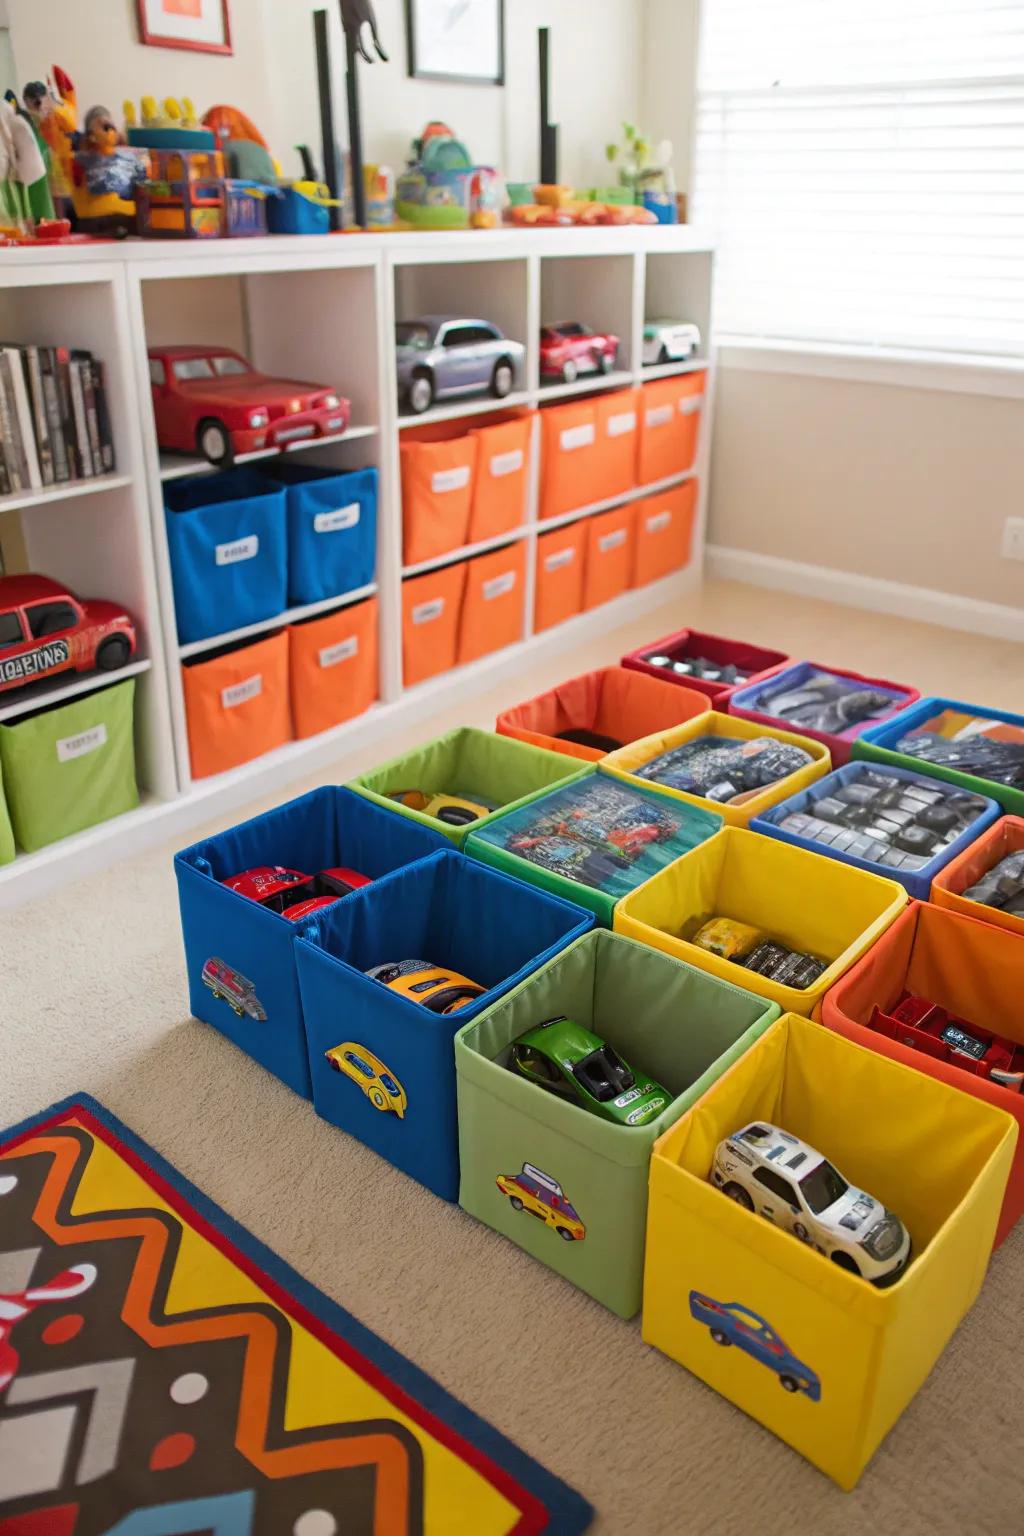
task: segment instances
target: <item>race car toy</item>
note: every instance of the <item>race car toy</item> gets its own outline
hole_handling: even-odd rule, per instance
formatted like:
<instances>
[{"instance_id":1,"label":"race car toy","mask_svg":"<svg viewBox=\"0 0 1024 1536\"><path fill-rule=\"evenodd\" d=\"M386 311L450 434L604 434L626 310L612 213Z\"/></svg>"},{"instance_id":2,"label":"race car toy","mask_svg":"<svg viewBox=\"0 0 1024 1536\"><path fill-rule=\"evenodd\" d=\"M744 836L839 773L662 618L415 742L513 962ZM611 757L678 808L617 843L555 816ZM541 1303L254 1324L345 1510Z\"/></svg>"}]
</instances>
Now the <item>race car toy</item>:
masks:
<instances>
[{"instance_id":1,"label":"race car toy","mask_svg":"<svg viewBox=\"0 0 1024 1536\"><path fill-rule=\"evenodd\" d=\"M652 1080L636 1074L607 1043L575 1021L561 1016L547 1020L523 1034L512 1044L509 1065L510 1069L544 1090L556 1094L592 1114L622 1126L641 1126L653 1120L672 1100L668 1091Z\"/></svg>"},{"instance_id":2,"label":"race car toy","mask_svg":"<svg viewBox=\"0 0 1024 1536\"><path fill-rule=\"evenodd\" d=\"M223 882L229 888L295 923L371 882L369 878L357 871L344 867L333 868L312 876L280 866L259 866L229 878Z\"/></svg>"},{"instance_id":3,"label":"race car toy","mask_svg":"<svg viewBox=\"0 0 1024 1536\"><path fill-rule=\"evenodd\" d=\"M44 576L31 574L0 578L0 692L70 671L114 670L126 665L136 650L136 630L131 616L116 604L100 600L79 601L65 586Z\"/></svg>"},{"instance_id":4,"label":"race car toy","mask_svg":"<svg viewBox=\"0 0 1024 1536\"><path fill-rule=\"evenodd\" d=\"M454 971L433 965L430 961L410 959L396 963L387 963L368 970L365 974L399 994L437 1014L449 1014L460 1010L485 993L485 988Z\"/></svg>"},{"instance_id":5,"label":"race car toy","mask_svg":"<svg viewBox=\"0 0 1024 1536\"><path fill-rule=\"evenodd\" d=\"M546 379L556 378L571 384L582 374L609 374L616 364L620 342L618 337L609 333L596 333L577 321L542 328L540 340L540 375Z\"/></svg>"},{"instance_id":6,"label":"race car toy","mask_svg":"<svg viewBox=\"0 0 1024 1536\"><path fill-rule=\"evenodd\" d=\"M735 1202L771 1221L842 1268L881 1287L898 1280L911 1259L911 1238L901 1220L873 1197L848 1183L823 1155L793 1135L766 1122L751 1123L718 1144L709 1179Z\"/></svg>"},{"instance_id":7,"label":"race car toy","mask_svg":"<svg viewBox=\"0 0 1024 1536\"><path fill-rule=\"evenodd\" d=\"M407 1108L407 1098L404 1088L381 1061L363 1046L354 1042L345 1042L325 1052L325 1057L332 1069L347 1076L360 1087L370 1102L378 1111L394 1113L399 1119L403 1119Z\"/></svg>"},{"instance_id":8,"label":"race car toy","mask_svg":"<svg viewBox=\"0 0 1024 1536\"><path fill-rule=\"evenodd\" d=\"M467 825L488 815L495 808L482 802L448 794L431 795L419 790L394 791L388 796L408 808L416 810L443 822L448 825L459 826Z\"/></svg>"}]
</instances>

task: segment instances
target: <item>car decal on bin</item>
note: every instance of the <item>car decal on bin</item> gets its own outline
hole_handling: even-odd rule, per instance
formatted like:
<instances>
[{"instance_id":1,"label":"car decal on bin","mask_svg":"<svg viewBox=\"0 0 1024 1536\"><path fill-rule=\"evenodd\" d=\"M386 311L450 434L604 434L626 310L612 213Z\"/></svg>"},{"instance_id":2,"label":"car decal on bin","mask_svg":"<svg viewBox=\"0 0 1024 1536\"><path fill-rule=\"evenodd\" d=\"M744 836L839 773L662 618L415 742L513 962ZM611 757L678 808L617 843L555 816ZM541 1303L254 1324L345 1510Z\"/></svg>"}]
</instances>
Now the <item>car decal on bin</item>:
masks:
<instances>
[{"instance_id":1,"label":"car decal on bin","mask_svg":"<svg viewBox=\"0 0 1024 1536\"><path fill-rule=\"evenodd\" d=\"M509 1198L513 1210L533 1215L555 1230L564 1241L581 1241L585 1239L586 1231L584 1224L564 1193L559 1183L529 1162L523 1164L521 1173L509 1175L501 1174L496 1177L497 1188Z\"/></svg>"},{"instance_id":2,"label":"car decal on bin","mask_svg":"<svg viewBox=\"0 0 1024 1536\"><path fill-rule=\"evenodd\" d=\"M392 1112L400 1119L404 1119L408 1103L404 1087L381 1060L359 1043L347 1041L325 1052L325 1057L332 1069L346 1076L360 1087L372 1105L380 1112Z\"/></svg>"},{"instance_id":3,"label":"car decal on bin","mask_svg":"<svg viewBox=\"0 0 1024 1536\"><path fill-rule=\"evenodd\" d=\"M214 997L227 1003L239 1018L247 1016L257 1022L265 1022L268 1014L256 994L255 984L218 957L211 957L205 962L202 972L202 982L210 990Z\"/></svg>"},{"instance_id":4,"label":"car decal on bin","mask_svg":"<svg viewBox=\"0 0 1024 1536\"><path fill-rule=\"evenodd\" d=\"M739 1302L720 1302L694 1289L689 1298L691 1314L695 1321L708 1326L713 1342L724 1347L735 1345L752 1358L775 1372L783 1388L790 1393L802 1392L813 1402L821 1401L821 1380L811 1368L799 1360L765 1319Z\"/></svg>"}]
</instances>

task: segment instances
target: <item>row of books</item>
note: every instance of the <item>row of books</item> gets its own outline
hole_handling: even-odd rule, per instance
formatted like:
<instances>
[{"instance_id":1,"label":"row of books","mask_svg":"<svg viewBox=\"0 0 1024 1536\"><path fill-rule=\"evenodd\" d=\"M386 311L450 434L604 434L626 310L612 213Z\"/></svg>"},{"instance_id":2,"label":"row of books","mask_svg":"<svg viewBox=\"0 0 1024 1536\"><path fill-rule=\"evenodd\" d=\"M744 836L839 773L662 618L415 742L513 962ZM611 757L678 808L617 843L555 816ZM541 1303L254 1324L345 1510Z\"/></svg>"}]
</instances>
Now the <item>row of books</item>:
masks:
<instances>
[{"instance_id":1,"label":"row of books","mask_svg":"<svg viewBox=\"0 0 1024 1536\"><path fill-rule=\"evenodd\" d=\"M0 495L23 492L111 473L116 465L101 363L88 351L58 347L0 344Z\"/></svg>"}]
</instances>

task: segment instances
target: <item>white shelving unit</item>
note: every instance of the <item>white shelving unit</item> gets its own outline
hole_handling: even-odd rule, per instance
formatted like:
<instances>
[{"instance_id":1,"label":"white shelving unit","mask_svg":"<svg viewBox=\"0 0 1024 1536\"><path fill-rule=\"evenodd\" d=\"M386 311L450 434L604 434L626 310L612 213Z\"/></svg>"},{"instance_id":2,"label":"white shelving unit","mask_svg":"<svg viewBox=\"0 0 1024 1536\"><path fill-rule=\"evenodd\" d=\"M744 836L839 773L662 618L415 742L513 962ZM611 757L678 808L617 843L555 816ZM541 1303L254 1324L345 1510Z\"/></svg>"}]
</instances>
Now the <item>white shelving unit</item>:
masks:
<instances>
[{"instance_id":1,"label":"white shelving unit","mask_svg":"<svg viewBox=\"0 0 1024 1536\"><path fill-rule=\"evenodd\" d=\"M0 868L0 909L26 901L74 877L242 805L343 757L349 746L384 743L396 730L432 716L436 709L519 672L528 657L548 655L686 593L701 577L713 388L711 245L685 227L364 236L187 243L133 242L114 251L109 245L0 253L0 311L5 335L16 341L87 347L104 361L117 451L117 471L108 477L0 499L0 518L18 516L30 567L56 577L83 596L110 596L128 607L139 623L140 651L130 668L32 688L0 702L0 721L134 674L137 684L137 759L142 803L137 810ZM267 372L337 385L352 401L352 425L342 437L300 442L287 451L338 471L374 464L380 475L376 582L366 588L193 644L178 644L163 508L163 483L210 468L202 461L159 454L150 404L147 346L192 341L235 347ZM692 559L688 569L540 634L532 633L537 536L689 479L681 475L539 523L539 429L534 432L527 503L520 528L416 565L403 564L399 442L405 429L560 401L706 367L710 370L695 475L701 484ZM226 774L192 781L181 680L181 662L373 596L379 599L379 701L365 714L311 739L293 742ZM501 651L410 688L403 687L401 660L401 581L491 550L526 542L527 582L522 639ZM527 345L525 373L508 399L454 398L415 418L402 413L397 399L393 339L395 318L431 312L481 314ZM619 367L609 375L585 376L568 385L539 379L540 324L570 319L620 335ZM701 356L686 364L642 367L643 320L666 315L696 320L704 339Z\"/></svg>"}]
</instances>

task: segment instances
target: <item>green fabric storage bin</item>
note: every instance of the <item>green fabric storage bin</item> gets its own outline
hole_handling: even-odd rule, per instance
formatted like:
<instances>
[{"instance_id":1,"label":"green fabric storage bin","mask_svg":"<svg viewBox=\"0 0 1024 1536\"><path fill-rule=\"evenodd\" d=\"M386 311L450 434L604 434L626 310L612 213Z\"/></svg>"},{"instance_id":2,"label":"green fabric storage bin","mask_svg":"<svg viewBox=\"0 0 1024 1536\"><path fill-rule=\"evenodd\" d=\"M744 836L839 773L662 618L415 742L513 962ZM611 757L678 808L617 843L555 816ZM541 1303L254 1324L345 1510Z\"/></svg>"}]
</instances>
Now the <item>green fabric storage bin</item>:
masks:
<instances>
[{"instance_id":1,"label":"green fabric storage bin","mask_svg":"<svg viewBox=\"0 0 1024 1536\"><path fill-rule=\"evenodd\" d=\"M641 1307L649 1163L653 1144L780 1015L777 1006L605 929L594 929L461 1029L455 1039L461 1170L460 1205L625 1319L634 1316ZM564 1014L593 1030L639 1072L644 1071L677 1096L648 1126L629 1128L608 1123L518 1077L507 1069L508 1047L520 1034L543 1020ZM555 1225L526 1208L516 1209L497 1181L520 1176L527 1164L561 1187L562 1209L571 1204L577 1236L563 1239Z\"/></svg>"},{"instance_id":2,"label":"green fabric storage bin","mask_svg":"<svg viewBox=\"0 0 1024 1536\"><path fill-rule=\"evenodd\" d=\"M2 768L2 763L0 763L0 865L11 862L15 857L15 844L13 832L4 794Z\"/></svg>"},{"instance_id":3,"label":"green fabric storage bin","mask_svg":"<svg viewBox=\"0 0 1024 1536\"><path fill-rule=\"evenodd\" d=\"M553 787L581 776L585 770L577 769L567 756L476 728L462 727L353 779L348 787L392 811L412 818L450 838L461 849L468 832L486 826L496 816L529 801ZM411 790L482 800L496 807L493 813L465 826L453 826L390 799L391 793ZM578 901L578 894L570 893L568 899Z\"/></svg>"},{"instance_id":4,"label":"green fabric storage bin","mask_svg":"<svg viewBox=\"0 0 1024 1536\"><path fill-rule=\"evenodd\" d=\"M133 729L134 679L129 679L0 728L0 754L7 804L17 844L26 851L34 851L138 806Z\"/></svg>"}]
</instances>

